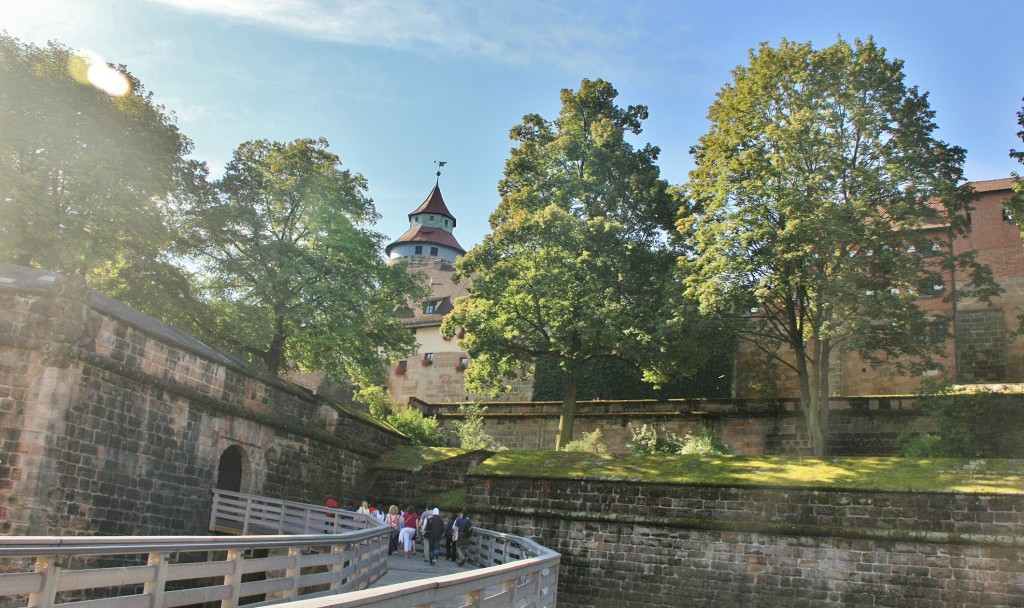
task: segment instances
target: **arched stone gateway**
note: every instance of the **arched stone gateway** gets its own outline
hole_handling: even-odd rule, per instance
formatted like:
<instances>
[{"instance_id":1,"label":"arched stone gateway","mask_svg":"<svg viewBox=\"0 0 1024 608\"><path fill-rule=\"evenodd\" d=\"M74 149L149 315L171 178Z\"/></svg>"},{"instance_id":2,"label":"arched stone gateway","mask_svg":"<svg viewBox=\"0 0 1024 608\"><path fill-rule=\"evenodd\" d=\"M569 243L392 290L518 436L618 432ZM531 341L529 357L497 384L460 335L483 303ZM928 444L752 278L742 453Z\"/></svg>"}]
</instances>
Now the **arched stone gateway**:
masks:
<instances>
[{"instance_id":1,"label":"arched stone gateway","mask_svg":"<svg viewBox=\"0 0 1024 608\"><path fill-rule=\"evenodd\" d=\"M218 489L236 492L241 492L244 471L243 466L245 459L243 449L235 444L227 448L221 455L218 468L216 487Z\"/></svg>"}]
</instances>

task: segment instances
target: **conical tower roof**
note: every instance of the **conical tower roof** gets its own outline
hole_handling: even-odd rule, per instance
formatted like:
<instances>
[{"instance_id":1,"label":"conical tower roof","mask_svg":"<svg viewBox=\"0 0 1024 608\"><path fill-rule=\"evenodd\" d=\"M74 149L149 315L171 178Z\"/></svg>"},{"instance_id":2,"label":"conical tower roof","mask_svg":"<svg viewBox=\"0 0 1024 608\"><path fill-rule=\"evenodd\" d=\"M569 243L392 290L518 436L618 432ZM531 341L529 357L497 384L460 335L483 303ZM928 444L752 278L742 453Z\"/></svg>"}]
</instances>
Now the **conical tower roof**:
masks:
<instances>
[{"instance_id":1,"label":"conical tower roof","mask_svg":"<svg viewBox=\"0 0 1024 608\"><path fill-rule=\"evenodd\" d=\"M445 216L452 220L452 227L456 227L456 219L448 209L443 198L438 184L436 183L429 195L419 207L409 214L410 222L413 216L423 214L433 214Z\"/></svg>"},{"instance_id":2,"label":"conical tower roof","mask_svg":"<svg viewBox=\"0 0 1024 608\"><path fill-rule=\"evenodd\" d=\"M435 185L425 200L412 212L408 215L410 227L403 235L385 247L385 254L392 260L417 256L438 257L451 262L466 252L451 232L456 224L456 219L445 203L438 184Z\"/></svg>"}]
</instances>

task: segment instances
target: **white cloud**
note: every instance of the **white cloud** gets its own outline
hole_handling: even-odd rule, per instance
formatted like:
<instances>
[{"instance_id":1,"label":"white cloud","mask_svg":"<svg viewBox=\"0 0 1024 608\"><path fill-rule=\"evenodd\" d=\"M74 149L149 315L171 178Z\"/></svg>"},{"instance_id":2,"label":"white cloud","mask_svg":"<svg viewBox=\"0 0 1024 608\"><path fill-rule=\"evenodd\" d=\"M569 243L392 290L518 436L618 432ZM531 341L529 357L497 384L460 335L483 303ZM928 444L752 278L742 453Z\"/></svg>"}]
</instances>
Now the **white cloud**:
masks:
<instances>
[{"instance_id":1,"label":"white cloud","mask_svg":"<svg viewBox=\"0 0 1024 608\"><path fill-rule=\"evenodd\" d=\"M538 0L523 0L514 3L480 2L472 0L405 0L398 2L383 0L259 0L148 0L155 3L194 13L203 13L289 31L297 35L355 45L405 50L426 54L453 54L478 57L510 64L545 62L571 67L590 65L600 56L616 56L613 48L625 48L627 36L623 30L609 31L589 19L597 11L577 10Z\"/></svg>"}]
</instances>

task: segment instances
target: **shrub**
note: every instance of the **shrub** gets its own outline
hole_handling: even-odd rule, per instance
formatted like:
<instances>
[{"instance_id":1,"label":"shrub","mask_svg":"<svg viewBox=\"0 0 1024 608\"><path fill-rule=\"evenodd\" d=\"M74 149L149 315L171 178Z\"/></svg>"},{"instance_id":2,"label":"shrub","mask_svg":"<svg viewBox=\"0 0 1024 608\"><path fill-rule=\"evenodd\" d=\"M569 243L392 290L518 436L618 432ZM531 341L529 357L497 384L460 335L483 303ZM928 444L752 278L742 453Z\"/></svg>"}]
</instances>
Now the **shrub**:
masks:
<instances>
[{"instance_id":1,"label":"shrub","mask_svg":"<svg viewBox=\"0 0 1024 608\"><path fill-rule=\"evenodd\" d=\"M482 407L477 404L466 404L460 406L459 410L464 419L454 422L460 442L460 447L471 450L482 449L497 451L504 448L484 431L484 423L482 414L486 412L487 407Z\"/></svg>"},{"instance_id":2,"label":"shrub","mask_svg":"<svg viewBox=\"0 0 1024 608\"><path fill-rule=\"evenodd\" d=\"M435 417L426 417L417 409L411 407L395 408L392 414L387 416L386 421L408 437L413 445L428 446L447 446L446 436Z\"/></svg>"},{"instance_id":3,"label":"shrub","mask_svg":"<svg viewBox=\"0 0 1024 608\"><path fill-rule=\"evenodd\" d=\"M688 454L711 455L722 455L731 453L730 447L723 442L710 428L702 424L697 427L683 438L682 443L679 449L676 453L683 455Z\"/></svg>"},{"instance_id":4,"label":"shrub","mask_svg":"<svg viewBox=\"0 0 1024 608\"><path fill-rule=\"evenodd\" d=\"M927 388L919 401L919 407L935 422L936 432L917 437L907 443L904 449L904 454L911 457L1002 458L1024 458L1024 416L1020 416L1024 408L1024 396L1013 393L999 393L984 389L971 392L954 391L950 386L933 386Z\"/></svg>"},{"instance_id":5,"label":"shrub","mask_svg":"<svg viewBox=\"0 0 1024 608\"><path fill-rule=\"evenodd\" d=\"M589 434L585 433L581 439L568 442L562 449L562 451L573 452L607 453L607 446L601 442L602 432L600 429L596 429Z\"/></svg>"},{"instance_id":6,"label":"shrub","mask_svg":"<svg viewBox=\"0 0 1024 608\"><path fill-rule=\"evenodd\" d=\"M631 426L632 441L626 445L637 454L647 455L662 454L676 454L683 444L683 439L674 433L664 430L659 434L655 427L645 424L639 429Z\"/></svg>"},{"instance_id":7,"label":"shrub","mask_svg":"<svg viewBox=\"0 0 1024 608\"><path fill-rule=\"evenodd\" d=\"M633 441L627 444L635 453L645 455L700 454L705 455L728 454L732 452L728 445L722 442L712 430L705 425L700 425L683 437L664 429L660 433L653 427L645 424L639 429L631 427Z\"/></svg>"},{"instance_id":8,"label":"shrub","mask_svg":"<svg viewBox=\"0 0 1024 608\"><path fill-rule=\"evenodd\" d=\"M354 395L354 400L358 403L366 405L371 416L379 420L386 421L388 415L390 415L394 406L388 393L384 388L377 386L368 386L357 389Z\"/></svg>"}]
</instances>

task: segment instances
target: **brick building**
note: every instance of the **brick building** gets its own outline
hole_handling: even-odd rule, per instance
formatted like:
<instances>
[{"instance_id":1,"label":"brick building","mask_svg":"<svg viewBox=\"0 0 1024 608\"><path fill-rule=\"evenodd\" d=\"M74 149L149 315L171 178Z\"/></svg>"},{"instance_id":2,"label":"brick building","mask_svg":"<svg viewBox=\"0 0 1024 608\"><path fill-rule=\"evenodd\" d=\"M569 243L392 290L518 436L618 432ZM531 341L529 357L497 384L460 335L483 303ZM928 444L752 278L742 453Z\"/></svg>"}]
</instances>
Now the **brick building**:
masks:
<instances>
[{"instance_id":1,"label":"brick building","mask_svg":"<svg viewBox=\"0 0 1024 608\"><path fill-rule=\"evenodd\" d=\"M390 264L403 263L412 272L420 273L430 285L431 293L425 302L411 302L401 316L403 324L416 336L417 353L410 358L397 361L388 371L387 388L395 401L403 403L414 397L423 401L435 403L453 403L482 400L481 396L471 394L464 389L464 372L469 363L469 354L459 348L456 339L446 340L439 331L445 315L453 309L455 300L468 294L467 282L457 283L453 280L455 260L465 252L452 233L458 221L448 208L437 183L424 201L409 215L410 229L384 249ZM503 400L528 400L532 393L532 383L527 381L503 396Z\"/></svg>"},{"instance_id":2,"label":"brick building","mask_svg":"<svg viewBox=\"0 0 1024 608\"><path fill-rule=\"evenodd\" d=\"M1018 325L1018 315L1024 312L1024 239L1002 203L1012 195L1013 178L972 182L979 196L970 215L971 232L951 243L955 252L976 251L978 260L989 267L1004 291L1002 295L987 303L969 299L952 302L941 296L963 284L962 278L945 273L944 285L934 287L935 293L922 296L920 307L934 315L945 315L950 321L951 335L946 344L946 357L939 361L940 366L916 376L900 375L894 368L885 366L873 368L853 353L833 353L830 380L833 395L848 396L913 393L926 378L951 381L961 384L1024 382L1024 338L1013 335ZM780 397L796 397L800 392L795 374L779 367L774 368L774 382L764 382L764 369L751 364L750 353L741 350L737 359L736 395L740 397L763 396L766 385Z\"/></svg>"}]
</instances>

